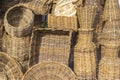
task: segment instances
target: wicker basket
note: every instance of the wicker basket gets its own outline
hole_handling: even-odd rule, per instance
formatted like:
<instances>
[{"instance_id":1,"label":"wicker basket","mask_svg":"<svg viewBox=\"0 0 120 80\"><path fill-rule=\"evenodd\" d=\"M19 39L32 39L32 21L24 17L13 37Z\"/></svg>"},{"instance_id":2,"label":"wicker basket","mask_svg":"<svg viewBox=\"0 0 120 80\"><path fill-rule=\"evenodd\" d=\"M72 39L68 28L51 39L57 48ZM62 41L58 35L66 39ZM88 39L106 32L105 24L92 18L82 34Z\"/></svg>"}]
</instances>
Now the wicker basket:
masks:
<instances>
[{"instance_id":1,"label":"wicker basket","mask_svg":"<svg viewBox=\"0 0 120 80\"><path fill-rule=\"evenodd\" d=\"M90 31L86 31L88 30L84 31L82 30L78 33L80 34L78 38L78 41L75 47L74 54L74 70L79 80L96 80L96 68L97 64L95 63L97 63L96 56L97 58L96 53L96 47L92 41L93 38L92 35L93 37L92 32L93 34L92 30Z\"/></svg>"},{"instance_id":2,"label":"wicker basket","mask_svg":"<svg viewBox=\"0 0 120 80\"><path fill-rule=\"evenodd\" d=\"M67 66L63 64L55 62L44 62L40 64L38 64L30 68L25 74L22 80L78 80L76 77L76 76L71 69Z\"/></svg>"},{"instance_id":3,"label":"wicker basket","mask_svg":"<svg viewBox=\"0 0 120 80\"><path fill-rule=\"evenodd\" d=\"M12 58L7 55L5 54L7 53L0 52L0 80L21 80L21 79L23 75L21 71L21 69L19 65L18 66L18 62L17 64L16 61L12 59Z\"/></svg>"},{"instance_id":4,"label":"wicker basket","mask_svg":"<svg viewBox=\"0 0 120 80\"><path fill-rule=\"evenodd\" d=\"M30 60L30 66L35 65L33 64L40 63L46 61L54 61L63 63L67 65L69 64L69 58L71 51L71 43L72 31L59 31L55 30L55 31L48 30L44 29L46 30L41 29L41 30L39 29L37 30L36 30L33 32L31 45L32 45L30 58L31 62Z\"/></svg>"},{"instance_id":5,"label":"wicker basket","mask_svg":"<svg viewBox=\"0 0 120 80\"><path fill-rule=\"evenodd\" d=\"M34 13L37 14L45 15L46 14L50 11L52 3L52 0L21 0L21 2L19 2L28 8L31 8L29 9L33 10Z\"/></svg>"},{"instance_id":6,"label":"wicker basket","mask_svg":"<svg viewBox=\"0 0 120 80\"><path fill-rule=\"evenodd\" d=\"M14 58L18 61L22 62L23 61L28 60L29 56L30 44L30 36L18 38L16 37L12 37L8 35L5 33L3 36L2 45L2 49L5 53L6 51L8 55Z\"/></svg>"},{"instance_id":7,"label":"wicker basket","mask_svg":"<svg viewBox=\"0 0 120 80\"><path fill-rule=\"evenodd\" d=\"M96 8L92 6L84 6L86 7L77 8L77 14L80 26L81 29L90 29L94 26L93 25L96 15Z\"/></svg>"},{"instance_id":8,"label":"wicker basket","mask_svg":"<svg viewBox=\"0 0 120 80\"><path fill-rule=\"evenodd\" d=\"M104 21L109 20L119 20L120 18L120 14L119 16L120 12L119 4L118 0L106 0L106 2L103 15L103 19Z\"/></svg>"},{"instance_id":9,"label":"wicker basket","mask_svg":"<svg viewBox=\"0 0 120 80\"><path fill-rule=\"evenodd\" d=\"M49 14L48 17L48 27L51 28L63 30L67 29L65 30L77 30L78 25L77 24L77 16L70 17L60 16L55 16L51 14Z\"/></svg>"},{"instance_id":10,"label":"wicker basket","mask_svg":"<svg viewBox=\"0 0 120 80\"><path fill-rule=\"evenodd\" d=\"M6 13L5 14L4 20L4 24L6 32L12 36L15 36L19 37L24 36L29 34L32 28L34 17L34 15L31 10L30 10L26 8L22 6L24 5L16 5L8 9Z\"/></svg>"}]
</instances>

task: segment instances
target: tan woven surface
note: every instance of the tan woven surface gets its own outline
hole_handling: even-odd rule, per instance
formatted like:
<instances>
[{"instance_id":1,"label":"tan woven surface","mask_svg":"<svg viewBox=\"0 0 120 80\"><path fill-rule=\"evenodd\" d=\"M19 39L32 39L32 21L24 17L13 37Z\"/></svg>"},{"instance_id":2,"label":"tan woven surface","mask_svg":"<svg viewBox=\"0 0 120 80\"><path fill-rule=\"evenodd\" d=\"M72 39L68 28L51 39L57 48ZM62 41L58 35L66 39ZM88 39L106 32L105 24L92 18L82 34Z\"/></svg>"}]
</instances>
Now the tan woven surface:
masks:
<instances>
[{"instance_id":1,"label":"tan woven surface","mask_svg":"<svg viewBox=\"0 0 120 80\"><path fill-rule=\"evenodd\" d=\"M6 33L3 35L2 46L2 50L5 52L7 52L5 53L12 57L16 59L18 61L23 61L28 60L29 56L30 44L30 36L18 38L16 37L12 37L8 35Z\"/></svg>"},{"instance_id":2,"label":"tan woven surface","mask_svg":"<svg viewBox=\"0 0 120 80\"><path fill-rule=\"evenodd\" d=\"M5 54L7 53L0 52L0 80L21 80L21 79L23 75L20 67L17 62L7 55Z\"/></svg>"},{"instance_id":3,"label":"tan woven surface","mask_svg":"<svg viewBox=\"0 0 120 80\"><path fill-rule=\"evenodd\" d=\"M31 44L32 46L31 51L32 51L30 56L31 56L30 66L35 65L33 64L40 63L46 61L54 61L63 63L67 65L69 64L69 59L71 48L71 40L72 32L66 31L58 31L54 30L56 31L46 30L37 30L33 33L32 38L32 44Z\"/></svg>"},{"instance_id":4,"label":"tan woven surface","mask_svg":"<svg viewBox=\"0 0 120 80\"><path fill-rule=\"evenodd\" d=\"M8 9L6 13L5 12L4 23L5 29L8 34L12 36L15 36L19 37L24 36L29 34L32 28L34 17L34 15L31 10L30 10L26 8L21 5L16 5Z\"/></svg>"},{"instance_id":5,"label":"tan woven surface","mask_svg":"<svg viewBox=\"0 0 120 80\"><path fill-rule=\"evenodd\" d=\"M67 66L63 64L55 62L44 62L40 64L38 64L30 68L25 74L22 80L77 80L76 76L71 69Z\"/></svg>"},{"instance_id":6,"label":"tan woven surface","mask_svg":"<svg viewBox=\"0 0 120 80\"><path fill-rule=\"evenodd\" d=\"M34 13L37 14L45 15L46 14L50 11L52 3L52 0L21 0L20 4L22 4L28 8L31 8L29 9L33 10Z\"/></svg>"},{"instance_id":7,"label":"tan woven surface","mask_svg":"<svg viewBox=\"0 0 120 80\"><path fill-rule=\"evenodd\" d=\"M61 30L65 29L70 30L77 30L78 25L77 24L77 16L70 17L60 16L55 16L51 14L49 14L48 17L48 27L50 28L57 29L61 29Z\"/></svg>"}]
</instances>

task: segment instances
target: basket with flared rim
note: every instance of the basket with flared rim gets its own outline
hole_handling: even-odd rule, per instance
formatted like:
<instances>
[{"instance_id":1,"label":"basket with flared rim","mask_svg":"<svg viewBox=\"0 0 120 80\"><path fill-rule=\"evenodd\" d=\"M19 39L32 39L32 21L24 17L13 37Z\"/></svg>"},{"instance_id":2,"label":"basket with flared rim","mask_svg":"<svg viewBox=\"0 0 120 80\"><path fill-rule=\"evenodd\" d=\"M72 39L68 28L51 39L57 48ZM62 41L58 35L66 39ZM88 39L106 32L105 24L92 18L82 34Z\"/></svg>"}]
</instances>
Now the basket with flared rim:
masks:
<instances>
[{"instance_id":1,"label":"basket with flared rim","mask_svg":"<svg viewBox=\"0 0 120 80\"><path fill-rule=\"evenodd\" d=\"M85 7L81 7L77 9L77 14L80 26L81 29L91 29L93 25L95 19L96 13L96 8L93 6L83 6Z\"/></svg>"},{"instance_id":2,"label":"basket with flared rim","mask_svg":"<svg viewBox=\"0 0 120 80\"><path fill-rule=\"evenodd\" d=\"M0 52L0 79L3 80L21 80L22 76L23 76L23 74L20 67L16 61L12 58L9 56L5 54L7 53Z\"/></svg>"}]
</instances>

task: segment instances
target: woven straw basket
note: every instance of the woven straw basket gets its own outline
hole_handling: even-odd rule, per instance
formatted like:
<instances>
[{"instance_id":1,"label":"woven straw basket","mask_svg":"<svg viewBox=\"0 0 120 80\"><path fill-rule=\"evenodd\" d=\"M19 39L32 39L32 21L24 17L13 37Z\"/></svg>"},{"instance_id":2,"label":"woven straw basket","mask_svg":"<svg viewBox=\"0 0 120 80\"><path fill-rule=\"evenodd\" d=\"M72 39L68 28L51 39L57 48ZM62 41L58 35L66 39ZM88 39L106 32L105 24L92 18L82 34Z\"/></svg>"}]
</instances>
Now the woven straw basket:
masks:
<instances>
[{"instance_id":1,"label":"woven straw basket","mask_svg":"<svg viewBox=\"0 0 120 80\"><path fill-rule=\"evenodd\" d=\"M109 20L119 20L120 19L120 15L118 14L120 14L120 10L118 0L106 0L106 2L103 14L103 19L104 21Z\"/></svg>"},{"instance_id":2,"label":"woven straw basket","mask_svg":"<svg viewBox=\"0 0 120 80\"><path fill-rule=\"evenodd\" d=\"M63 30L65 29L72 30L77 30L78 25L77 24L77 16L70 17L62 16L55 16L51 14L49 14L48 17L48 27L51 28Z\"/></svg>"},{"instance_id":3,"label":"woven straw basket","mask_svg":"<svg viewBox=\"0 0 120 80\"><path fill-rule=\"evenodd\" d=\"M76 44L74 54L74 71L76 74L79 80L96 80L96 62L97 64L96 55L96 47L92 41L93 35L92 36L92 31L80 31L78 39L79 42Z\"/></svg>"},{"instance_id":4,"label":"woven straw basket","mask_svg":"<svg viewBox=\"0 0 120 80\"><path fill-rule=\"evenodd\" d=\"M80 26L81 29L91 29L93 26L94 20L96 16L96 8L92 6L84 6L86 7L77 8L77 14Z\"/></svg>"},{"instance_id":5,"label":"woven straw basket","mask_svg":"<svg viewBox=\"0 0 120 80\"><path fill-rule=\"evenodd\" d=\"M30 36L18 38L16 37L12 37L6 34L6 33L3 35L2 46L2 50L8 54L10 56L14 58L18 61L22 62L23 61L28 60L29 56L30 44Z\"/></svg>"},{"instance_id":6,"label":"woven straw basket","mask_svg":"<svg viewBox=\"0 0 120 80\"><path fill-rule=\"evenodd\" d=\"M6 32L12 36L16 36L19 37L24 36L29 34L32 28L34 17L34 15L31 10L30 10L26 8L22 6L24 5L16 5L14 6L10 8L9 8L5 14L4 20L4 24Z\"/></svg>"},{"instance_id":7,"label":"woven straw basket","mask_svg":"<svg viewBox=\"0 0 120 80\"><path fill-rule=\"evenodd\" d=\"M21 79L23 75L21 71L21 69L18 64L17 62L16 64L16 61L12 59L12 58L7 55L5 54L7 53L0 52L0 80L21 80Z\"/></svg>"},{"instance_id":8,"label":"woven straw basket","mask_svg":"<svg viewBox=\"0 0 120 80\"><path fill-rule=\"evenodd\" d=\"M70 68L63 64L55 62L44 62L40 64L38 64L30 68L25 74L22 80L77 80L76 76Z\"/></svg>"},{"instance_id":9,"label":"woven straw basket","mask_svg":"<svg viewBox=\"0 0 120 80\"><path fill-rule=\"evenodd\" d=\"M31 46L32 44L31 53L30 58L31 56L30 66L35 65L33 64L40 63L46 61L54 61L63 63L67 65L69 64L69 58L71 50L70 47L71 49L71 41L72 31L59 31L55 30L55 31L39 29L37 30L36 30L33 32Z\"/></svg>"},{"instance_id":10,"label":"woven straw basket","mask_svg":"<svg viewBox=\"0 0 120 80\"><path fill-rule=\"evenodd\" d=\"M51 8L52 0L21 0L20 4L22 4L28 8L30 8L32 10L34 10L32 11L36 14L39 14L44 15L48 13Z\"/></svg>"}]
</instances>

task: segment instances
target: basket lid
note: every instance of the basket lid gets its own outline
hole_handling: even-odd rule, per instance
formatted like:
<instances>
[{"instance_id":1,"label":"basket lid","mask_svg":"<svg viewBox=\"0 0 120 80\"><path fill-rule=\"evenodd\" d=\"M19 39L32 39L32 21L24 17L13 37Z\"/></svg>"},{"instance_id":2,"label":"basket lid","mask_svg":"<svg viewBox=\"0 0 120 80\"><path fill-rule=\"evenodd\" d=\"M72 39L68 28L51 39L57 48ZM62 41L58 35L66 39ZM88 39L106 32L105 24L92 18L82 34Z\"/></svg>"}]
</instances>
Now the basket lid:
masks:
<instances>
[{"instance_id":1,"label":"basket lid","mask_svg":"<svg viewBox=\"0 0 120 80\"><path fill-rule=\"evenodd\" d=\"M55 62L45 62L35 65L28 70L25 74L22 80L77 80L76 76L70 68L65 65L61 63Z\"/></svg>"},{"instance_id":2,"label":"basket lid","mask_svg":"<svg viewBox=\"0 0 120 80\"><path fill-rule=\"evenodd\" d=\"M20 67L16 61L7 55L5 54L7 53L0 52L0 80L20 80L22 78L23 74L20 68Z\"/></svg>"}]
</instances>

